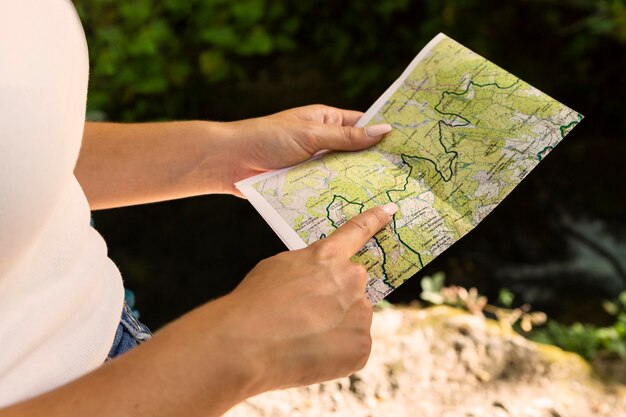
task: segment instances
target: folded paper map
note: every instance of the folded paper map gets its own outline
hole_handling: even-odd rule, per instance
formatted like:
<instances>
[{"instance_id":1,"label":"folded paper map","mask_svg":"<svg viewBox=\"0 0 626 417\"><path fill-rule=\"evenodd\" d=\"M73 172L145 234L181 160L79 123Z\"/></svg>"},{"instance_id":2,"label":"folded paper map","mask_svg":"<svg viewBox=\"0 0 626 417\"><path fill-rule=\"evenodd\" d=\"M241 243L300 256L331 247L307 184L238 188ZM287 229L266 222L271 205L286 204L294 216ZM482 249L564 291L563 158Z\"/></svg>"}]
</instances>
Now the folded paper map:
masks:
<instances>
[{"instance_id":1,"label":"folded paper map","mask_svg":"<svg viewBox=\"0 0 626 417\"><path fill-rule=\"evenodd\" d=\"M443 34L439 34L426 45L401 75L361 118L356 126L390 123L394 129L376 146L360 152L330 152L293 167L256 176L237 183L237 187L248 199L290 249L299 249L327 236L348 219L369 208L391 202L397 203L399 209L391 223L374 237L351 259L368 269L367 297L374 303L378 302L480 223L562 139L582 119L582 115L572 110Z\"/></svg>"}]
</instances>

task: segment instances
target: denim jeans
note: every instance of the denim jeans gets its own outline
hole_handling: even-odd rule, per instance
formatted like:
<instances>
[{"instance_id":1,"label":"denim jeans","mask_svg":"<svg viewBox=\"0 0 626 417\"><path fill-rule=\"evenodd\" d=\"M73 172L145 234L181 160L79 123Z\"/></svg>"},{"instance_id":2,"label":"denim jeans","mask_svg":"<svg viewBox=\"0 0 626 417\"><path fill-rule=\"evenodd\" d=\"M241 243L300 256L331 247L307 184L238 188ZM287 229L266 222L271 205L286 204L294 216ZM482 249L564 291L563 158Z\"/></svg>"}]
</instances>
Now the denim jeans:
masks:
<instances>
[{"instance_id":1,"label":"denim jeans","mask_svg":"<svg viewBox=\"0 0 626 417\"><path fill-rule=\"evenodd\" d=\"M152 335L148 327L141 323L134 316L129 306L124 301L120 322L117 329L112 347L106 359L108 361L135 347L145 341L150 339Z\"/></svg>"}]
</instances>

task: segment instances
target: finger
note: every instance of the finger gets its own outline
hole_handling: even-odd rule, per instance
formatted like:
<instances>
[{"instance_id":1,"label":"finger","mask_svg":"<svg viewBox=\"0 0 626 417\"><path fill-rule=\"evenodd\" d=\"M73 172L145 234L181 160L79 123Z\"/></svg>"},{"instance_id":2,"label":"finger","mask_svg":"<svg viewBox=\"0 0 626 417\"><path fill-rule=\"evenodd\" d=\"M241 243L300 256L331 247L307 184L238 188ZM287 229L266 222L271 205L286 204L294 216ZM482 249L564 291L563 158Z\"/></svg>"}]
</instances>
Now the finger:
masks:
<instances>
[{"instance_id":1,"label":"finger","mask_svg":"<svg viewBox=\"0 0 626 417\"><path fill-rule=\"evenodd\" d=\"M359 250L379 231L389 223L398 208L395 203L389 203L381 207L374 207L354 217L349 220L335 231L327 238L320 242L321 244L330 245L340 256L351 257Z\"/></svg>"},{"instance_id":2,"label":"finger","mask_svg":"<svg viewBox=\"0 0 626 417\"><path fill-rule=\"evenodd\" d=\"M341 119L341 125L346 126L354 126L358 120L362 117L364 113L359 111L348 110L340 109L335 109L339 112Z\"/></svg>"},{"instance_id":3,"label":"finger","mask_svg":"<svg viewBox=\"0 0 626 417\"><path fill-rule=\"evenodd\" d=\"M363 112L338 108L324 105L317 105L313 107L318 112L316 118L310 120L320 121L324 124L343 126L352 126L363 116Z\"/></svg>"},{"instance_id":4,"label":"finger","mask_svg":"<svg viewBox=\"0 0 626 417\"><path fill-rule=\"evenodd\" d=\"M392 130L392 126L388 124L379 124L365 127L367 128L360 128L342 125L318 125L314 133L317 140L315 141L319 149L340 150L349 151L363 149L371 146L380 141L384 135Z\"/></svg>"}]
</instances>

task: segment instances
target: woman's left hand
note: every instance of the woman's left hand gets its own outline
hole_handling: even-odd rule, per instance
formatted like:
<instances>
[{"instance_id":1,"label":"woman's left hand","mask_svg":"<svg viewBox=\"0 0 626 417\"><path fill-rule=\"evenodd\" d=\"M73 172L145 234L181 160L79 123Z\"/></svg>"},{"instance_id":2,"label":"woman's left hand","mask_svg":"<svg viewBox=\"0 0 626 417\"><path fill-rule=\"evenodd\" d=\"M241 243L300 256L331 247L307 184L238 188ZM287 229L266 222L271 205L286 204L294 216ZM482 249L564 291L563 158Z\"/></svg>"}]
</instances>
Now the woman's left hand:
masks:
<instances>
[{"instance_id":1,"label":"woman's left hand","mask_svg":"<svg viewBox=\"0 0 626 417\"><path fill-rule=\"evenodd\" d=\"M232 156L224 176L228 184L224 184L225 191L237 195L241 195L234 186L235 182L260 173L293 165L305 161L321 150L332 150L351 151L367 148L379 142L385 133L391 131L391 126L386 124L369 126L365 128L357 128L353 126L363 114L357 111L345 110L322 105L309 105L280 112L268 116L227 123L232 133L229 143L229 152Z\"/></svg>"},{"instance_id":2,"label":"woman's left hand","mask_svg":"<svg viewBox=\"0 0 626 417\"><path fill-rule=\"evenodd\" d=\"M74 172L86 195L92 210L153 202L213 193L227 193L241 196L233 183L256 174L293 165L305 161L321 150L358 150L374 145L391 129L390 125L369 126L365 129L353 127L363 113L319 105L312 105L285 111L268 116L227 123L202 121L127 124L117 123L86 123L79 159Z\"/></svg>"}]
</instances>

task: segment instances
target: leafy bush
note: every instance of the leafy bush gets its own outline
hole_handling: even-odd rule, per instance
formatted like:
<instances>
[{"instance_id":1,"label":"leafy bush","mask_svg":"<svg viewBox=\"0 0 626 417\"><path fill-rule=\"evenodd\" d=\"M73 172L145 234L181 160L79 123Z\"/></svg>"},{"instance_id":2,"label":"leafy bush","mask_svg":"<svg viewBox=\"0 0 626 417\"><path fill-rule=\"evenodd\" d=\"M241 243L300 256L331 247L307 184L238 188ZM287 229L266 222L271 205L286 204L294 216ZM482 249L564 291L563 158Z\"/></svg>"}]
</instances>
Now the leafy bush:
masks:
<instances>
[{"instance_id":1,"label":"leafy bush","mask_svg":"<svg viewBox=\"0 0 626 417\"><path fill-rule=\"evenodd\" d=\"M599 355L615 355L626 361L626 291L620 294L616 301L604 303L605 308L614 318L612 325L603 327L580 323L575 323L571 325L564 325L552 320L548 322L546 328L537 330L531 335L531 339L543 343L555 345L565 350L576 352L587 359L591 359Z\"/></svg>"},{"instance_id":2,"label":"leafy bush","mask_svg":"<svg viewBox=\"0 0 626 417\"><path fill-rule=\"evenodd\" d=\"M543 312L531 312L529 305L525 304L515 308L511 308L514 300L514 295L506 289L501 290L499 296L499 302L503 306L496 306L487 303L487 298L479 294L475 287L468 290L455 286L445 287L445 274L440 272L432 276L426 276L421 280L422 292L419 297L428 303L436 305L445 304L464 309L474 314L482 315L486 312L493 314L501 325L509 327L519 324L519 328L515 326L525 336L537 342L554 345L568 351L575 352L589 360L599 355L614 355L626 360L626 291L621 293L615 301L605 301L603 305L606 311L616 319L611 326L599 327L589 324L575 323L571 325L561 324L553 320L549 320L544 328L533 327L546 323L547 317Z\"/></svg>"},{"instance_id":3,"label":"leafy bush","mask_svg":"<svg viewBox=\"0 0 626 417\"><path fill-rule=\"evenodd\" d=\"M626 44L626 8L623 0L560 2L485 2L481 0L457 0L414 2L407 0L354 1L339 3L329 0L310 2L288 2L280 0L136 0L125 2L114 0L74 0L85 27L90 48L91 68L89 107L91 117L133 120L208 116L219 111L227 94L238 94L239 105L231 107L233 112L259 111L242 99L264 83L275 89L281 83L289 94L310 102L324 90L328 96L349 105L368 104L384 90L422 46L439 31L443 31L498 62L511 62L524 77L541 70L546 80L552 68L560 73L553 81L562 84L564 91L573 90L572 85L587 76L597 62L596 52L610 48L599 43L602 38ZM518 52L533 44L533 57L550 62L550 66L539 65ZM609 82L597 70L592 82ZM603 97L598 96L598 103L605 106ZM304 78L298 85L293 78ZM555 57L555 49L564 51Z\"/></svg>"},{"instance_id":4,"label":"leafy bush","mask_svg":"<svg viewBox=\"0 0 626 417\"><path fill-rule=\"evenodd\" d=\"M503 327L510 328L517 324L524 333L532 330L533 326L544 324L547 318L544 312L530 312L530 305L526 304L513 308L514 295L506 289L500 290L499 301L504 305L500 306L488 304L487 297L480 295L476 288L466 289L462 287L453 285L448 287L444 286L445 274L440 272L430 276L423 277L420 283L422 287L420 298L428 303L436 305L443 304L466 310L475 315L483 316L487 313L493 315Z\"/></svg>"},{"instance_id":5,"label":"leafy bush","mask_svg":"<svg viewBox=\"0 0 626 417\"><path fill-rule=\"evenodd\" d=\"M127 120L149 117L180 116L181 110L187 107L187 101L194 101L193 93L198 85L209 85L246 76L246 66L256 57L289 50L295 48L291 36L298 27L298 22L285 16L285 8L279 3L270 4L263 0L244 0L236 1L214 0L203 1L151 0L135 0L128 2L109 0L75 2L86 29L92 65L89 105L92 114L103 111Z\"/></svg>"}]
</instances>

